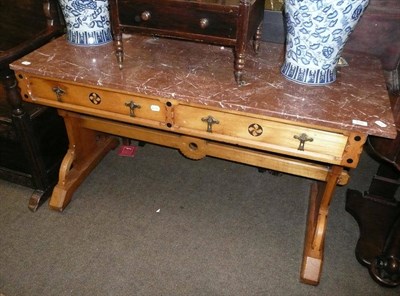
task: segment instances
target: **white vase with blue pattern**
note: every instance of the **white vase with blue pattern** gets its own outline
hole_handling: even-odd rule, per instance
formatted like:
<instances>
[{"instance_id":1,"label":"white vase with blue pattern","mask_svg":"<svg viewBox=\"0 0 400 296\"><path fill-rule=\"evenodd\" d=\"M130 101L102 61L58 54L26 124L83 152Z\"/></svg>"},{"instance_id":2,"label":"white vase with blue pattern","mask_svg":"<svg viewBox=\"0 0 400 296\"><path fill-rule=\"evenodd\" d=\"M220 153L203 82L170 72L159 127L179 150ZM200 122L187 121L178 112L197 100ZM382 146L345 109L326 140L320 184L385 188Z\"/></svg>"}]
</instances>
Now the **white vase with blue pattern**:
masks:
<instances>
[{"instance_id":1,"label":"white vase with blue pattern","mask_svg":"<svg viewBox=\"0 0 400 296\"><path fill-rule=\"evenodd\" d=\"M298 83L310 85L323 85L331 83L336 80L336 69L340 55L347 40L369 3L369 0L286 0L285 5L285 13L287 34L285 60L280 72L288 79Z\"/></svg>"},{"instance_id":2,"label":"white vase with blue pattern","mask_svg":"<svg viewBox=\"0 0 400 296\"><path fill-rule=\"evenodd\" d=\"M108 0L59 0L66 24L67 32L67 40L71 43L76 45L93 46L104 44L112 41L111 27L110 23L109 8Z\"/></svg>"}]
</instances>

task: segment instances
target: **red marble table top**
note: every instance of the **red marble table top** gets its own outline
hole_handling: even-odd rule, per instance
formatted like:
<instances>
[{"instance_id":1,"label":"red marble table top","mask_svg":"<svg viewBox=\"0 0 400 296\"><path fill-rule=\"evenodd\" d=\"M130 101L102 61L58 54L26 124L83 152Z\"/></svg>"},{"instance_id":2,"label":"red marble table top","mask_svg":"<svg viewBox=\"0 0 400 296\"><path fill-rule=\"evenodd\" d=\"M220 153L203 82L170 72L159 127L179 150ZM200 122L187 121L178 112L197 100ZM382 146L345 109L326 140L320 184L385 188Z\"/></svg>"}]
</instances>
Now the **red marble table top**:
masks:
<instances>
[{"instance_id":1,"label":"red marble table top","mask_svg":"<svg viewBox=\"0 0 400 296\"><path fill-rule=\"evenodd\" d=\"M125 61L123 71L118 68L113 43L94 47L84 47L71 45L62 36L10 65L14 69L50 78L55 78L114 89L204 105L256 114L342 130L356 131L371 135L393 138L397 135L380 61L370 56L343 55L350 66L339 69L337 81L327 86L305 86L288 81L279 73L283 58L283 46L279 44L261 43L260 52L256 55L249 46L245 63L245 80L247 84L241 87L236 86L233 75L233 53L231 48L171 39L140 36L130 36L124 40Z\"/></svg>"}]
</instances>

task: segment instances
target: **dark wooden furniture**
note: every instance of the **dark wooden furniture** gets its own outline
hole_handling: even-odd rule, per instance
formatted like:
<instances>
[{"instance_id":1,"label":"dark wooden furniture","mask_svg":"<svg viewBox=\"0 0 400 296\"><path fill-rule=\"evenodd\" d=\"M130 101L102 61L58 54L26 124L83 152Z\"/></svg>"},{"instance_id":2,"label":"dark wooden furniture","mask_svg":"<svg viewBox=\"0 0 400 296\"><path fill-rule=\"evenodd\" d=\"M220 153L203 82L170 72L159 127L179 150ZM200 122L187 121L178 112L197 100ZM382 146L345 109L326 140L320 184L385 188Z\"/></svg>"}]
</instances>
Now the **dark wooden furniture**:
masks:
<instances>
[{"instance_id":1,"label":"dark wooden furniture","mask_svg":"<svg viewBox=\"0 0 400 296\"><path fill-rule=\"evenodd\" d=\"M0 178L34 188L34 192L29 202L29 208L34 212L39 205L51 192L57 178L58 169L67 147L67 139L63 122L54 109L29 103L23 103L14 73L9 67L10 63L44 44L63 33L63 27L58 15L57 1L53 0L38 1L30 0L22 1L1 1L0 11L0 69Z\"/></svg>"},{"instance_id":2,"label":"dark wooden furniture","mask_svg":"<svg viewBox=\"0 0 400 296\"><path fill-rule=\"evenodd\" d=\"M400 201L395 198L397 192L400 184L400 168L399 164L400 142L400 136L394 140L371 138L369 142L374 154L381 163L377 172L373 178L368 190L364 195L360 192L355 190L347 190L346 210L353 215L359 225L360 231L360 236L356 246L355 254L358 261L363 265L367 267L372 278L382 285L392 287L400 286ZM398 124L400 116L399 110L400 104L400 94L392 95L396 97L394 108Z\"/></svg>"},{"instance_id":3,"label":"dark wooden furniture","mask_svg":"<svg viewBox=\"0 0 400 296\"><path fill-rule=\"evenodd\" d=\"M400 205L398 201L386 195L374 195L383 191L386 186L392 187L394 182L398 182L398 178L390 180L388 179L382 182L382 176L377 177L373 181L374 184L365 195L358 191L349 189L347 192L346 209L355 218L359 225L360 229L360 234L355 251L357 260L363 265L367 267L372 278L382 285L390 287L397 287L400 283ZM374 191L377 182L381 182L379 192Z\"/></svg>"},{"instance_id":4,"label":"dark wooden furniture","mask_svg":"<svg viewBox=\"0 0 400 296\"><path fill-rule=\"evenodd\" d=\"M264 12L264 0L162 0L111 0L110 3L118 64L122 67L124 54L122 33L143 33L166 37L179 38L199 42L206 42L226 46L233 47L235 56L234 67L234 75L238 85L244 85L243 72L245 61L245 52L247 43L254 38L254 50L258 50Z\"/></svg>"},{"instance_id":5,"label":"dark wooden furniture","mask_svg":"<svg viewBox=\"0 0 400 296\"><path fill-rule=\"evenodd\" d=\"M372 278L380 284L389 287L395 287L400 285L400 201L395 197L400 185L400 137L399 135L393 140L370 137L369 144L372 149L372 153L380 163L378 170L365 194L355 190L347 190L346 210L355 218L359 225L360 231L360 236L356 246L355 252L357 260L363 265L367 267ZM400 122L400 93L392 94L393 109L395 113L395 117L399 132Z\"/></svg>"},{"instance_id":6,"label":"dark wooden furniture","mask_svg":"<svg viewBox=\"0 0 400 296\"><path fill-rule=\"evenodd\" d=\"M105 154L117 144L111 134L179 149L187 157L200 160L207 155L309 178L315 180L311 192L301 275L302 282L316 285L320 280L329 207L336 185L346 184L349 178L348 169L356 167L368 134L384 137L395 138L396 132L379 60L366 56L345 56L351 66L340 69L337 82L328 86L307 88L286 80L279 72L283 54L283 45L265 44L257 56L250 56L247 72L252 82L239 88L231 81L230 66L226 61L232 59L231 52L212 45L180 41L166 38L155 39L145 36L134 35L124 41L127 52L124 69L120 70L114 56L109 53L114 49L112 44L95 48L75 47L62 38L57 39L12 64L17 76L23 97L27 101L58 108L66 123L70 144L60 169L60 178L49 202L51 209L62 211L70 202L76 189ZM68 68L60 67L68 63ZM30 61L29 67L23 64Z\"/></svg>"},{"instance_id":7,"label":"dark wooden furniture","mask_svg":"<svg viewBox=\"0 0 400 296\"><path fill-rule=\"evenodd\" d=\"M370 153L380 164L378 169L370 184L368 189L364 194L354 190L347 190L346 210L350 212L359 224L360 234L355 251L357 260L367 267L372 278L382 285L392 287L400 286L400 202L396 197L400 181L400 135L393 140L374 137L368 137L369 149ZM356 31L351 35L348 45L348 49L375 55L382 61L387 87L390 94L392 108L398 132L400 131L400 40L394 37L400 35L400 3L396 0L371 0L369 6L359 24Z\"/></svg>"},{"instance_id":8,"label":"dark wooden furniture","mask_svg":"<svg viewBox=\"0 0 400 296\"><path fill-rule=\"evenodd\" d=\"M382 62L387 84L391 90L400 89L399 82L399 73L395 71L397 66L397 57L399 53L400 45L400 39L397 37L400 36L400 2L397 0L370 0L369 4L358 24L355 30L351 35L346 45L346 50L350 50L375 56L379 58Z\"/></svg>"}]
</instances>

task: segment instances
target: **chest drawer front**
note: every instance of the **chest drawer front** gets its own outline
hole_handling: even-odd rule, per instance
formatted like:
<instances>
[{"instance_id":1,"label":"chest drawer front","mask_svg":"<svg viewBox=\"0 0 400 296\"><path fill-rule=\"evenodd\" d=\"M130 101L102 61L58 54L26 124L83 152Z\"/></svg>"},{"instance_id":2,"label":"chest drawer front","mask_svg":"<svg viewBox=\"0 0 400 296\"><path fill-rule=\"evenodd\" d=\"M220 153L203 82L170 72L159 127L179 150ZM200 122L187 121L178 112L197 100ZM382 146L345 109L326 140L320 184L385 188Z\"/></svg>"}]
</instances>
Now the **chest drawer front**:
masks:
<instances>
[{"instance_id":1,"label":"chest drawer front","mask_svg":"<svg viewBox=\"0 0 400 296\"><path fill-rule=\"evenodd\" d=\"M235 114L203 109L185 105L180 105L175 108L174 120L176 129L191 130L195 133L202 133L207 137L228 142L278 153L327 162L335 164L340 164L345 150L348 136L338 133L330 132L273 121ZM208 119L212 117L211 130L208 130L210 126Z\"/></svg>"},{"instance_id":2,"label":"chest drawer front","mask_svg":"<svg viewBox=\"0 0 400 296\"><path fill-rule=\"evenodd\" d=\"M99 88L95 88L55 81L32 77L29 80L29 88L31 93L32 101L47 104L43 101L50 101L52 106L59 108L91 114L96 113L96 115L112 118L117 114L126 116L126 121L144 119L159 122L165 122L166 118L166 108L164 103L157 99L145 98L139 96L111 91Z\"/></svg>"},{"instance_id":3,"label":"chest drawer front","mask_svg":"<svg viewBox=\"0 0 400 296\"><path fill-rule=\"evenodd\" d=\"M213 5L189 1L155 1L137 0L133 1L127 0L122 1L118 1L119 19L121 25L128 26L132 29L137 28L143 31L143 29L156 30L152 33L167 35L175 36L174 32L212 36L232 39L236 39L238 8L234 6Z\"/></svg>"}]
</instances>

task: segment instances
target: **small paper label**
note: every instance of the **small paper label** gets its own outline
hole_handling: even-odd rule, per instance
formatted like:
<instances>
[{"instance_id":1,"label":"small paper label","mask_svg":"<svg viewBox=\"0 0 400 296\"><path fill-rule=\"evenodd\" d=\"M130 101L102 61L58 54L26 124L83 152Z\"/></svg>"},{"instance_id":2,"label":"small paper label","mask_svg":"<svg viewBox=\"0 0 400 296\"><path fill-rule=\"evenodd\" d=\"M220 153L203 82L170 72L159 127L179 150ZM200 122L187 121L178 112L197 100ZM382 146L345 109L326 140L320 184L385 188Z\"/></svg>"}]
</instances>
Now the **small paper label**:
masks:
<instances>
[{"instance_id":1,"label":"small paper label","mask_svg":"<svg viewBox=\"0 0 400 296\"><path fill-rule=\"evenodd\" d=\"M368 123L364 121L358 120L353 119L352 122L354 125L367 126L368 126Z\"/></svg>"},{"instance_id":2,"label":"small paper label","mask_svg":"<svg viewBox=\"0 0 400 296\"><path fill-rule=\"evenodd\" d=\"M151 105L150 107L152 111L157 112L161 111L160 110L160 106L156 105Z\"/></svg>"},{"instance_id":3,"label":"small paper label","mask_svg":"<svg viewBox=\"0 0 400 296\"><path fill-rule=\"evenodd\" d=\"M383 127L381 128L388 127L386 126L388 125L383 122L379 120L375 121L375 122L378 126Z\"/></svg>"},{"instance_id":4,"label":"small paper label","mask_svg":"<svg viewBox=\"0 0 400 296\"><path fill-rule=\"evenodd\" d=\"M136 152L138 148L137 146L123 145L121 145L119 149L118 154L120 156L134 157Z\"/></svg>"}]
</instances>

